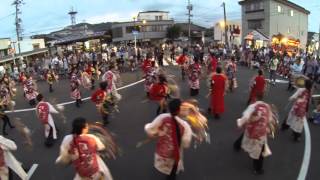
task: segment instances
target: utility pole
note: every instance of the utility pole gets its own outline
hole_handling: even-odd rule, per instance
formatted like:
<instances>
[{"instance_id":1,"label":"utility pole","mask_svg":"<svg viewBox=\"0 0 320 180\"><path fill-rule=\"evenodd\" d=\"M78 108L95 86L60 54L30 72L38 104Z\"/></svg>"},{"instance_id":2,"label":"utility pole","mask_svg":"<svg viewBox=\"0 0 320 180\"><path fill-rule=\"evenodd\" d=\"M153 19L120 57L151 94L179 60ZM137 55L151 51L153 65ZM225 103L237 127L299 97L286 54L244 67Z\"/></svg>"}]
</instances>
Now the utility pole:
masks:
<instances>
[{"instance_id":1,"label":"utility pole","mask_svg":"<svg viewBox=\"0 0 320 180\"><path fill-rule=\"evenodd\" d=\"M228 43L227 30L228 26L227 25L226 15L225 2L223 2L222 7L223 5L224 17L224 30L225 34L224 32L225 40L225 44L228 48Z\"/></svg>"},{"instance_id":2,"label":"utility pole","mask_svg":"<svg viewBox=\"0 0 320 180\"><path fill-rule=\"evenodd\" d=\"M15 1L11 4L15 6L15 20L16 32L17 40L18 52L19 56L21 52L20 42L22 39L22 29L21 25L22 23L22 19L20 18L20 14L22 13L20 8L23 3L23 0L13 0ZM14 65L15 63L15 58L14 60Z\"/></svg>"},{"instance_id":3,"label":"utility pole","mask_svg":"<svg viewBox=\"0 0 320 180\"><path fill-rule=\"evenodd\" d=\"M318 41L318 57L320 60L320 26L319 24L319 28Z\"/></svg>"},{"instance_id":4,"label":"utility pole","mask_svg":"<svg viewBox=\"0 0 320 180\"><path fill-rule=\"evenodd\" d=\"M187 13L188 17L188 40L190 45L191 43L191 18L193 15L192 16L191 12L193 9L193 7L191 3L190 4L190 0L188 0L188 7L187 5L188 15Z\"/></svg>"}]
</instances>

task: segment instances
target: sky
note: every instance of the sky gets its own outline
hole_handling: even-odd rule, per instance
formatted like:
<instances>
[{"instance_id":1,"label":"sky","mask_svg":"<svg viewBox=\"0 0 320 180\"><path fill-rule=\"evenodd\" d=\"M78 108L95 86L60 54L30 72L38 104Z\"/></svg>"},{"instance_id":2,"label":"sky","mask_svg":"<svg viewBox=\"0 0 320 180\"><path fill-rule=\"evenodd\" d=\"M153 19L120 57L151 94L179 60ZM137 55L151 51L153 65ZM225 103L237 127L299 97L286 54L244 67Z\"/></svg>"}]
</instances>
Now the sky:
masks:
<instances>
[{"instance_id":1,"label":"sky","mask_svg":"<svg viewBox=\"0 0 320 180\"><path fill-rule=\"evenodd\" d=\"M141 11L150 10L161 10L170 12L169 16L177 22L187 22L186 10L187 0L24 0L25 4L21 6L22 11L21 18L22 18L23 36L26 37L36 34L45 33L61 29L71 23L68 13L72 7L78 12L76 19L77 23L83 22L94 23L120 21L129 21ZM240 5L238 5L238 0L190 0L194 8L192 12L193 15L192 22L206 27L210 27L223 19L223 10L221 6L222 2L226 3L227 18L231 20L237 19L241 19ZM0 0L0 38L15 36L15 27L14 23L15 19L15 8L11 5L14 0ZM309 31L318 31L320 22L320 0L290 0L293 2L302 6L311 12L309 19Z\"/></svg>"}]
</instances>

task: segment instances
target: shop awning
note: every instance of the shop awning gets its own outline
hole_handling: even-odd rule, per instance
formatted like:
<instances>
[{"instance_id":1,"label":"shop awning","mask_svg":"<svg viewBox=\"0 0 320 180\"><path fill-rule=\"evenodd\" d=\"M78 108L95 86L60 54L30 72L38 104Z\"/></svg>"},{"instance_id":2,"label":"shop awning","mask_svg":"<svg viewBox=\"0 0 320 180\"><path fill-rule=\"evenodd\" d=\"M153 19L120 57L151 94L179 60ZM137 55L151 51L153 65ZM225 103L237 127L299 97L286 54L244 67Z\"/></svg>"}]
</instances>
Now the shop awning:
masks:
<instances>
[{"instance_id":1,"label":"shop awning","mask_svg":"<svg viewBox=\"0 0 320 180\"><path fill-rule=\"evenodd\" d=\"M256 30L254 30L249 33L248 34L244 39L249 40L258 40L265 41L269 41L269 38L267 36L260 32Z\"/></svg>"},{"instance_id":2,"label":"shop awning","mask_svg":"<svg viewBox=\"0 0 320 180\"><path fill-rule=\"evenodd\" d=\"M40 54L48 52L48 48L43 48L41 49L37 49L32 51L24 52L19 55L17 55L16 54L15 59L18 59L20 57L26 57L38 54ZM0 63L9 62L7 61L11 61L15 58L11 56L8 56L2 59L0 59Z\"/></svg>"}]
</instances>

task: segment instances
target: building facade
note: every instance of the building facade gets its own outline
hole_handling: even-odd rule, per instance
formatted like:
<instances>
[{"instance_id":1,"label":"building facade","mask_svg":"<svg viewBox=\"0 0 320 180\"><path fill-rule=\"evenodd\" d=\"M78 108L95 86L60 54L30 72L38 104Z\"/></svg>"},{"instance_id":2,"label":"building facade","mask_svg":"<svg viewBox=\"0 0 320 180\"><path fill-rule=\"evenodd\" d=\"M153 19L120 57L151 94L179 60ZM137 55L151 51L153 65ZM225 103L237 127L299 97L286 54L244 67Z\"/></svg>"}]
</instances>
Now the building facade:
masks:
<instances>
[{"instance_id":1,"label":"building facade","mask_svg":"<svg viewBox=\"0 0 320 180\"><path fill-rule=\"evenodd\" d=\"M134 21L127 22L115 23L112 25L112 32L113 42L125 42L132 41L136 38L138 41L142 41L159 40L166 38L167 28L172 26L175 22L173 20L169 19L168 14L170 13L163 11L148 11L144 12L140 12L137 17Z\"/></svg>"},{"instance_id":2,"label":"building facade","mask_svg":"<svg viewBox=\"0 0 320 180\"><path fill-rule=\"evenodd\" d=\"M241 20L234 20L230 21L227 21L227 35L228 41L230 45L237 45L237 46L241 45L241 32L242 34L241 27ZM220 42L225 44L225 35L224 37L225 31L225 26L223 21L215 24L214 29L214 39L216 42Z\"/></svg>"},{"instance_id":3,"label":"building facade","mask_svg":"<svg viewBox=\"0 0 320 180\"><path fill-rule=\"evenodd\" d=\"M280 34L287 38L293 39L297 39L300 43L300 48L305 48L307 43L308 27L308 16L310 13L309 11L298 5L286 0L244 0L239 2L242 7L242 39L253 30L257 30L267 36L271 40L273 36L279 35Z\"/></svg>"}]
</instances>

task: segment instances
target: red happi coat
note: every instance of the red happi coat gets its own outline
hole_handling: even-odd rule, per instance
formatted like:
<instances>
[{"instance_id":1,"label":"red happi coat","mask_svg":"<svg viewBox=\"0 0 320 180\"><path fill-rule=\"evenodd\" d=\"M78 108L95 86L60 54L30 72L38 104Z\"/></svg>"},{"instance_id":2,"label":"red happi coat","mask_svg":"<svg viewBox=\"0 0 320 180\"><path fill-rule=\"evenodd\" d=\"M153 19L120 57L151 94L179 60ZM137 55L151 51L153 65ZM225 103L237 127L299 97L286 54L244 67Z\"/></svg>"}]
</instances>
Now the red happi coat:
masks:
<instances>
[{"instance_id":1,"label":"red happi coat","mask_svg":"<svg viewBox=\"0 0 320 180\"><path fill-rule=\"evenodd\" d=\"M185 64L187 60L187 56L185 55L180 55L176 61L179 65L184 65Z\"/></svg>"},{"instance_id":2,"label":"red happi coat","mask_svg":"<svg viewBox=\"0 0 320 180\"><path fill-rule=\"evenodd\" d=\"M74 165L77 172L81 177L89 178L91 177L99 171L99 167L97 159L97 146L95 141L93 138L86 136L74 136L72 141L70 147L69 153L73 155L78 155L77 159L73 161L73 165Z\"/></svg>"},{"instance_id":3,"label":"red happi coat","mask_svg":"<svg viewBox=\"0 0 320 180\"><path fill-rule=\"evenodd\" d=\"M182 137L184 132L184 128L185 127L181 126L177 121L177 125L171 117L166 117L162 122L161 127L160 125L159 130L164 132L163 134L159 136L156 147L156 153L160 156L164 158L174 159L176 163L179 162L180 158L180 154L179 149L180 145L178 144L177 129L176 125L180 126L179 127L180 132L180 136Z\"/></svg>"},{"instance_id":4,"label":"red happi coat","mask_svg":"<svg viewBox=\"0 0 320 180\"><path fill-rule=\"evenodd\" d=\"M212 77L212 81L211 100L211 109L213 114L220 114L224 112L225 111L224 104L224 96L226 87L226 83L227 79L224 74L214 74Z\"/></svg>"},{"instance_id":5,"label":"red happi coat","mask_svg":"<svg viewBox=\"0 0 320 180\"><path fill-rule=\"evenodd\" d=\"M166 97L168 93L168 88L166 84L156 83L157 84L153 84L150 89L149 93L150 95L150 99L156 101L161 101L166 98Z\"/></svg>"},{"instance_id":6,"label":"red happi coat","mask_svg":"<svg viewBox=\"0 0 320 180\"><path fill-rule=\"evenodd\" d=\"M268 105L264 103L259 103L253 108L255 108L253 114L252 112L251 118L249 121L245 126L246 130L247 130L248 136L251 139L259 139L264 136L267 135L268 131L268 125L270 114L270 109Z\"/></svg>"},{"instance_id":7,"label":"red happi coat","mask_svg":"<svg viewBox=\"0 0 320 180\"><path fill-rule=\"evenodd\" d=\"M212 56L210 57L211 61L211 70L212 72L216 72L216 69L218 65L218 61L215 56Z\"/></svg>"},{"instance_id":8,"label":"red happi coat","mask_svg":"<svg viewBox=\"0 0 320 180\"><path fill-rule=\"evenodd\" d=\"M250 96L250 102L253 103L256 101L256 96L259 95L263 95L264 93L266 82L264 76L260 75L262 76L256 76L254 80L254 83L251 89Z\"/></svg>"},{"instance_id":9,"label":"red happi coat","mask_svg":"<svg viewBox=\"0 0 320 180\"><path fill-rule=\"evenodd\" d=\"M145 59L143 62L142 67L141 67L144 73L146 74L147 73L149 68L152 67L152 61L148 59Z\"/></svg>"},{"instance_id":10,"label":"red happi coat","mask_svg":"<svg viewBox=\"0 0 320 180\"><path fill-rule=\"evenodd\" d=\"M49 105L45 102L40 102L37 106L37 112L39 120L44 124L48 124L49 112Z\"/></svg>"},{"instance_id":11,"label":"red happi coat","mask_svg":"<svg viewBox=\"0 0 320 180\"><path fill-rule=\"evenodd\" d=\"M307 111L308 107L309 100L310 98L310 94L309 90L304 90L299 96L295 102L293 106L293 111L294 115L301 118L305 116L306 116Z\"/></svg>"},{"instance_id":12,"label":"red happi coat","mask_svg":"<svg viewBox=\"0 0 320 180\"><path fill-rule=\"evenodd\" d=\"M100 89L96 91L92 94L91 99L95 104L99 104L103 103L105 97L107 93L105 93L107 92L101 89Z\"/></svg>"}]
</instances>

